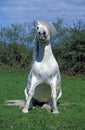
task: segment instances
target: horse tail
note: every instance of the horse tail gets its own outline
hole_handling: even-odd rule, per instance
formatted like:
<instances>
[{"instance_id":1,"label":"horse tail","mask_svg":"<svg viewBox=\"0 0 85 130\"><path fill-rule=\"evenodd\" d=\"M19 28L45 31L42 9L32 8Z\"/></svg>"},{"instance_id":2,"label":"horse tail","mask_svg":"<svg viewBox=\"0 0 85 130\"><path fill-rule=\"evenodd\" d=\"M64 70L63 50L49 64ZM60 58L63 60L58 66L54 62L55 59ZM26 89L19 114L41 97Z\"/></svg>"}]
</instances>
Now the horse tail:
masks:
<instances>
[{"instance_id":1,"label":"horse tail","mask_svg":"<svg viewBox=\"0 0 85 130\"><path fill-rule=\"evenodd\" d=\"M25 103L25 100L18 100L14 99L16 100L6 100L4 103L4 105L15 106L19 106L20 108L24 107Z\"/></svg>"}]
</instances>

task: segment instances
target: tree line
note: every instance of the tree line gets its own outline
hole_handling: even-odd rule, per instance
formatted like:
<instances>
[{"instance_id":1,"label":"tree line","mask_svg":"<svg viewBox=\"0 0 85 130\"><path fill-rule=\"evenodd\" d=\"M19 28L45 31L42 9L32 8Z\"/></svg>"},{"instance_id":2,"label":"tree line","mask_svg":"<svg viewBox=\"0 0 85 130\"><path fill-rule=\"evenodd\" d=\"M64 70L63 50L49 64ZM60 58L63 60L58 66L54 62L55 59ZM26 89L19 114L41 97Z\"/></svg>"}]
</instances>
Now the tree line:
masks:
<instances>
[{"instance_id":1,"label":"tree line","mask_svg":"<svg viewBox=\"0 0 85 130\"><path fill-rule=\"evenodd\" d=\"M56 37L55 38L52 42L52 44L53 52L59 64L61 72L65 74L78 75L85 75L85 23L82 19L78 21L71 26L65 25L63 23L63 19L59 18L58 17L54 23L53 23L57 31ZM11 26L7 27L0 27L0 66L5 65L9 66L14 67L26 68L30 66L32 57L32 51L33 41L35 33L35 27L36 23L35 21L31 24L26 24L28 23L20 24L12 24Z\"/></svg>"}]
</instances>

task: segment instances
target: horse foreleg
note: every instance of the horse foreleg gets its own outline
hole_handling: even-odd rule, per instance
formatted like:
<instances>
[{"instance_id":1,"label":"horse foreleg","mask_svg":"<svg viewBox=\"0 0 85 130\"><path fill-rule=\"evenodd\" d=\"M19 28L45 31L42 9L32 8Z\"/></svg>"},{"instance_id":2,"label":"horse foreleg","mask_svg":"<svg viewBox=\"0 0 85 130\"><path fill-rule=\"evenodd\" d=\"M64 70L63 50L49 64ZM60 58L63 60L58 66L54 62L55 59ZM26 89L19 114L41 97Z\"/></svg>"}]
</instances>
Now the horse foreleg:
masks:
<instances>
[{"instance_id":1,"label":"horse foreleg","mask_svg":"<svg viewBox=\"0 0 85 130\"><path fill-rule=\"evenodd\" d=\"M22 112L27 113L28 113L28 109L30 108L30 103L32 98L34 94L35 89L39 82L38 81L36 77L32 77L29 90L27 94L27 90L25 89L26 103L22 111Z\"/></svg>"},{"instance_id":2,"label":"horse foreleg","mask_svg":"<svg viewBox=\"0 0 85 130\"><path fill-rule=\"evenodd\" d=\"M51 91L52 102L52 106L53 108L52 109L54 114L58 114L59 112L57 108L57 99L56 101L57 97L56 86L56 79L54 77L54 79L51 83L51 87L52 93Z\"/></svg>"}]
</instances>

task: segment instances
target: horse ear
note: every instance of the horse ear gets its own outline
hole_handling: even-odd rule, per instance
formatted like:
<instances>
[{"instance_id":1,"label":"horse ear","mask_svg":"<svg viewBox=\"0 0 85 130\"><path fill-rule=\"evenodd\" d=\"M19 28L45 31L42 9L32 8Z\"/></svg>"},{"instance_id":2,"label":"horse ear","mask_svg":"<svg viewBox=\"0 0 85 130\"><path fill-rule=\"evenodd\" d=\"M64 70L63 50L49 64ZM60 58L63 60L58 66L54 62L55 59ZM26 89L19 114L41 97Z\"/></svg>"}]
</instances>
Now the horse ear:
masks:
<instances>
[{"instance_id":1,"label":"horse ear","mask_svg":"<svg viewBox=\"0 0 85 130\"><path fill-rule=\"evenodd\" d=\"M38 20L37 22L38 26L40 23Z\"/></svg>"}]
</instances>

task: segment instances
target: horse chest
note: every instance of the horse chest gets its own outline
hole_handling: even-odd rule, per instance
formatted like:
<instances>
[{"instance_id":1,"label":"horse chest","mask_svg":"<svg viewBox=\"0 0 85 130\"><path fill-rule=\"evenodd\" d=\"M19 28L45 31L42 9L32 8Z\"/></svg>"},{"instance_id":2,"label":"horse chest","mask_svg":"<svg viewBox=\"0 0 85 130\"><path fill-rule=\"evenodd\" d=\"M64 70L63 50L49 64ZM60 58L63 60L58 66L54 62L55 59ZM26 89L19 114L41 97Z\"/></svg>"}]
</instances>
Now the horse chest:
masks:
<instances>
[{"instance_id":1,"label":"horse chest","mask_svg":"<svg viewBox=\"0 0 85 130\"><path fill-rule=\"evenodd\" d=\"M57 70L57 66L58 68L57 63L54 58L50 58L47 60L44 59L42 62L35 62L33 66L33 73L38 77L42 79L45 79L46 80L54 75L55 75L55 74Z\"/></svg>"}]
</instances>

